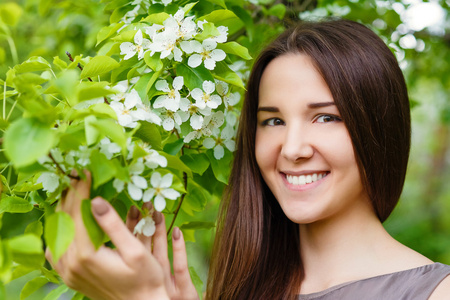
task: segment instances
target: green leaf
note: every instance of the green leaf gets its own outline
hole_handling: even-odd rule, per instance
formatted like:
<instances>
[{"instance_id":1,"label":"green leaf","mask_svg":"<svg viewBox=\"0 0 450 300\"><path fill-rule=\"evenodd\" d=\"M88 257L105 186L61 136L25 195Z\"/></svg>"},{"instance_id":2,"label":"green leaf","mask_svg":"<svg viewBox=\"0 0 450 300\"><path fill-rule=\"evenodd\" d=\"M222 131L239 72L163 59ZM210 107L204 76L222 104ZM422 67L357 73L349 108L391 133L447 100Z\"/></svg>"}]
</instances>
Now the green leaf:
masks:
<instances>
[{"instance_id":1,"label":"green leaf","mask_svg":"<svg viewBox=\"0 0 450 300\"><path fill-rule=\"evenodd\" d=\"M103 41L108 38L117 33L117 30L121 28L124 25L121 23L114 23L116 24L112 24L107 27L104 27L98 32L97 37L97 42L96 46L97 46Z\"/></svg>"},{"instance_id":2,"label":"green leaf","mask_svg":"<svg viewBox=\"0 0 450 300\"><path fill-rule=\"evenodd\" d=\"M171 155L176 155L182 148L184 144L183 139L181 138L175 141L175 142L164 145L163 151Z\"/></svg>"},{"instance_id":3,"label":"green leaf","mask_svg":"<svg viewBox=\"0 0 450 300\"><path fill-rule=\"evenodd\" d=\"M208 2L210 2L214 4L218 5L225 9L227 8L224 0L208 0Z\"/></svg>"},{"instance_id":4,"label":"green leaf","mask_svg":"<svg viewBox=\"0 0 450 300\"><path fill-rule=\"evenodd\" d=\"M203 153L198 153L200 154L194 154L184 155L179 158L193 171L193 172L201 175L206 171L210 164L208 157Z\"/></svg>"},{"instance_id":5,"label":"green leaf","mask_svg":"<svg viewBox=\"0 0 450 300\"><path fill-rule=\"evenodd\" d=\"M28 224L25 230L25 234L29 233L32 234L33 234L39 237L42 236L43 232L43 226L41 221L37 220L33 222L29 224Z\"/></svg>"},{"instance_id":6,"label":"green leaf","mask_svg":"<svg viewBox=\"0 0 450 300\"><path fill-rule=\"evenodd\" d=\"M214 81L214 79L210 71L206 69L203 65L193 68L184 63L177 64L176 71L178 76L184 76L184 84L191 90L201 86L205 80Z\"/></svg>"},{"instance_id":7,"label":"green leaf","mask_svg":"<svg viewBox=\"0 0 450 300\"><path fill-rule=\"evenodd\" d=\"M84 66L84 67L82 72L80 76L83 80L83 78L91 77L95 77L113 70L119 67L120 65L117 61L112 58L108 56L97 56L93 58Z\"/></svg>"},{"instance_id":8,"label":"green leaf","mask_svg":"<svg viewBox=\"0 0 450 300\"><path fill-rule=\"evenodd\" d=\"M221 10L215 10L213 11L209 14L202 17L198 18L198 20L204 20L212 23L218 26L218 24L222 23L222 22L231 20L235 19L239 20L239 18L232 11L225 9Z\"/></svg>"},{"instance_id":9,"label":"green leaf","mask_svg":"<svg viewBox=\"0 0 450 300\"><path fill-rule=\"evenodd\" d=\"M55 264L67 249L73 240L75 236L75 226L74 222L71 217L67 213L60 211L61 212L56 212L49 216L46 220L44 231L45 240L52 254L52 258Z\"/></svg>"},{"instance_id":10,"label":"green leaf","mask_svg":"<svg viewBox=\"0 0 450 300\"><path fill-rule=\"evenodd\" d=\"M189 272L192 282L194 285L196 289L199 296L199 299L201 300L202 298L203 283L202 281L193 267L191 267L193 266L189 267Z\"/></svg>"},{"instance_id":11,"label":"green leaf","mask_svg":"<svg viewBox=\"0 0 450 300\"><path fill-rule=\"evenodd\" d=\"M7 240L9 248L12 250L12 253L35 254L43 254L43 247L42 240L37 236L33 234L24 234Z\"/></svg>"},{"instance_id":12,"label":"green leaf","mask_svg":"<svg viewBox=\"0 0 450 300\"><path fill-rule=\"evenodd\" d=\"M23 13L23 8L16 3L12 2L8 2L0 5L0 20L7 24L8 25L13 27L16 26L20 18Z\"/></svg>"},{"instance_id":13,"label":"green leaf","mask_svg":"<svg viewBox=\"0 0 450 300\"><path fill-rule=\"evenodd\" d=\"M203 25L203 30L201 33L196 35L195 38L196 39L200 41L202 41L206 39L211 37L218 36L220 33L214 24L210 23L206 23L204 24Z\"/></svg>"},{"instance_id":14,"label":"green leaf","mask_svg":"<svg viewBox=\"0 0 450 300\"><path fill-rule=\"evenodd\" d=\"M59 58L59 56L55 56L53 60L53 64L59 68L61 70L63 70L67 68L68 66L66 62Z\"/></svg>"},{"instance_id":15,"label":"green leaf","mask_svg":"<svg viewBox=\"0 0 450 300\"><path fill-rule=\"evenodd\" d=\"M101 228L98 224L95 218L92 213L91 206L91 200L87 199L82 201L81 210L83 222L85 226L89 236L96 249L103 245L105 237L105 234Z\"/></svg>"},{"instance_id":16,"label":"green leaf","mask_svg":"<svg viewBox=\"0 0 450 300\"><path fill-rule=\"evenodd\" d=\"M160 58L160 53L155 53L151 56L150 57L151 52L150 51L146 51L144 55L144 60L148 67L155 71L160 71L163 67L163 63L161 59Z\"/></svg>"},{"instance_id":17,"label":"green leaf","mask_svg":"<svg viewBox=\"0 0 450 300\"><path fill-rule=\"evenodd\" d=\"M1 199L0 202L0 214L1 214L5 212L12 213L26 213L32 210L33 209L33 205L28 202L27 200L21 198L10 196L12 197L6 197Z\"/></svg>"},{"instance_id":18,"label":"green leaf","mask_svg":"<svg viewBox=\"0 0 450 300\"><path fill-rule=\"evenodd\" d=\"M215 227L215 223L213 222L193 221L195 222L190 222L182 224L180 227L180 229L185 230L191 230L206 229L210 229Z\"/></svg>"},{"instance_id":19,"label":"green leaf","mask_svg":"<svg viewBox=\"0 0 450 300\"><path fill-rule=\"evenodd\" d=\"M60 296L69 290L69 288L65 285L60 285L55 289L50 292L43 300L58 300Z\"/></svg>"},{"instance_id":20,"label":"green leaf","mask_svg":"<svg viewBox=\"0 0 450 300\"><path fill-rule=\"evenodd\" d=\"M215 78L228 83L234 85L243 89L245 89L244 85L241 78L233 71L231 70L225 62L221 61L222 62L217 62L215 69L215 73L216 73L214 76Z\"/></svg>"},{"instance_id":21,"label":"green leaf","mask_svg":"<svg viewBox=\"0 0 450 300\"><path fill-rule=\"evenodd\" d=\"M104 154L97 151L92 151L90 159L91 163L90 162L89 168L92 173L93 177L93 185L96 190L100 185L101 185L112 179L116 173L116 169L112 161L106 158Z\"/></svg>"},{"instance_id":22,"label":"green leaf","mask_svg":"<svg viewBox=\"0 0 450 300\"><path fill-rule=\"evenodd\" d=\"M99 131L93 126L91 125L97 121L97 118L93 115L89 115L84 118L85 128L86 142L88 146L92 145L98 142L100 135Z\"/></svg>"},{"instance_id":23,"label":"green leaf","mask_svg":"<svg viewBox=\"0 0 450 300\"><path fill-rule=\"evenodd\" d=\"M39 277L34 278L26 283L22 290L20 294L20 299L22 300L26 298L36 291L49 282L50 281L46 278L41 276Z\"/></svg>"},{"instance_id":24,"label":"green leaf","mask_svg":"<svg viewBox=\"0 0 450 300\"><path fill-rule=\"evenodd\" d=\"M15 72L18 73L31 72L38 71L42 71L46 70L51 69L51 66L44 58L35 56L30 58L26 61L21 64L14 67Z\"/></svg>"},{"instance_id":25,"label":"green leaf","mask_svg":"<svg viewBox=\"0 0 450 300\"><path fill-rule=\"evenodd\" d=\"M103 97L111 94L115 94L113 90L109 88L108 83L103 81L101 82L97 82L83 81L85 82L82 82L77 86L77 90L78 100L81 101L97 98Z\"/></svg>"},{"instance_id":26,"label":"green leaf","mask_svg":"<svg viewBox=\"0 0 450 300\"><path fill-rule=\"evenodd\" d=\"M216 48L224 50L226 53L235 55L239 56L244 59L249 60L253 58L250 56L247 48L241 45L236 42L227 42L229 43L219 44L218 44Z\"/></svg>"},{"instance_id":27,"label":"green leaf","mask_svg":"<svg viewBox=\"0 0 450 300\"><path fill-rule=\"evenodd\" d=\"M168 166L167 167L175 170L187 173L188 177L192 177L192 173L191 169L184 164L179 157L174 156L164 152L160 152L158 153L162 155L167 158L168 164Z\"/></svg>"},{"instance_id":28,"label":"green leaf","mask_svg":"<svg viewBox=\"0 0 450 300\"><path fill-rule=\"evenodd\" d=\"M155 24L163 25L163 23L166 19L170 17L170 15L164 12L162 12L160 13L152 14L148 16L144 19L141 21L143 22Z\"/></svg>"},{"instance_id":29,"label":"green leaf","mask_svg":"<svg viewBox=\"0 0 450 300\"><path fill-rule=\"evenodd\" d=\"M214 174L217 180L226 184L228 183L228 179L230 174L231 166L232 155L229 151L225 151L225 155L224 156L221 160L217 160L214 156L213 150L208 150L206 153L211 163L211 166Z\"/></svg>"},{"instance_id":30,"label":"green leaf","mask_svg":"<svg viewBox=\"0 0 450 300\"><path fill-rule=\"evenodd\" d=\"M204 210L206 205L211 198L211 195L202 187L194 181L190 180L187 187L187 193L182 208L185 212L194 217L194 211L200 212Z\"/></svg>"},{"instance_id":31,"label":"green leaf","mask_svg":"<svg viewBox=\"0 0 450 300\"><path fill-rule=\"evenodd\" d=\"M122 126L121 126L114 121L109 119L105 119L103 120L99 120L96 122L91 124L94 126L102 133L112 140L112 141L116 143L121 147L123 151L126 151L127 140L127 136L124 131Z\"/></svg>"},{"instance_id":32,"label":"green leaf","mask_svg":"<svg viewBox=\"0 0 450 300\"><path fill-rule=\"evenodd\" d=\"M4 146L6 155L16 167L22 167L33 163L43 156L46 155L53 146L55 141L55 131L48 126L33 118L24 118L14 121L8 128L4 135Z\"/></svg>"},{"instance_id":33,"label":"green leaf","mask_svg":"<svg viewBox=\"0 0 450 300\"><path fill-rule=\"evenodd\" d=\"M281 20L283 19L286 12L286 6L283 4L279 3L279 4L274 5L270 7L269 11L268 11L270 15L275 16L279 19Z\"/></svg>"},{"instance_id":34,"label":"green leaf","mask_svg":"<svg viewBox=\"0 0 450 300\"><path fill-rule=\"evenodd\" d=\"M144 142L150 144L152 148L157 150L161 150L161 135L157 125L147 122L140 122L141 125L134 135L134 136L139 138Z\"/></svg>"}]
</instances>

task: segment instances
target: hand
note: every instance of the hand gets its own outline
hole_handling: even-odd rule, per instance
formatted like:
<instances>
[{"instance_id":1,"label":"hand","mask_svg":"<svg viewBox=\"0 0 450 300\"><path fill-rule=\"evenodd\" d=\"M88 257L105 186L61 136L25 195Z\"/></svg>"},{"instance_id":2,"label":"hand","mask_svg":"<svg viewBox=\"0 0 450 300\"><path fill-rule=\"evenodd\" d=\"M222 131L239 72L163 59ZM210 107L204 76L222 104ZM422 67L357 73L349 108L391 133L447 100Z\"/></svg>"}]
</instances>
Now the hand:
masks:
<instances>
[{"instance_id":1,"label":"hand","mask_svg":"<svg viewBox=\"0 0 450 300\"><path fill-rule=\"evenodd\" d=\"M191 280L188 268L185 244L181 230L176 227L173 230L172 237L173 259L173 267L174 275L171 274L171 268L168 256L166 227L163 214L155 211L154 216L156 227L155 233L153 236L153 252L151 239L142 235L136 235L146 247L153 255L160 264L163 270L165 282L165 286L171 300L195 300L200 299ZM127 226L131 232L140 219L139 212L135 207L132 207L127 219Z\"/></svg>"},{"instance_id":2,"label":"hand","mask_svg":"<svg viewBox=\"0 0 450 300\"><path fill-rule=\"evenodd\" d=\"M60 208L71 215L75 223L75 239L66 252L57 263L52 262L51 254L48 250L46 255L49 260L68 286L81 292L92 299L98 300L109 299L113 300L136 299L169 299L169 293L167 287L171 287L170 295L174 295L175 299L192 299L181 296L185 289L191 295L181 279L186 281L187 263L184 262L183 271L176 267L175 282L167 273L167 267L161 261L167 258L167 251L164 257L155 236L154 254L149 251L152 239L141 237L136 238L128 229L108 202L100 198L92 199L92 209L94 217L117 248L113 249L103 246L96 250L89 237L82 221L80 206L83 199L89 198L89 193L91 181L90 174L86 173L87 180L72 180L70 189L61 203ZM186 257L183 241L181 235L179 240L174 240L174 258ZM156 231L161 231L160 227L165 227L163 222L159 222ZM177 276L177 273L182 273L183 277ZM174 263L178 266L183 265L183 263ZM174 283L169 285L170 280ZM165 245L167 249L167 241Z\"/></svg>"}]
</instances>

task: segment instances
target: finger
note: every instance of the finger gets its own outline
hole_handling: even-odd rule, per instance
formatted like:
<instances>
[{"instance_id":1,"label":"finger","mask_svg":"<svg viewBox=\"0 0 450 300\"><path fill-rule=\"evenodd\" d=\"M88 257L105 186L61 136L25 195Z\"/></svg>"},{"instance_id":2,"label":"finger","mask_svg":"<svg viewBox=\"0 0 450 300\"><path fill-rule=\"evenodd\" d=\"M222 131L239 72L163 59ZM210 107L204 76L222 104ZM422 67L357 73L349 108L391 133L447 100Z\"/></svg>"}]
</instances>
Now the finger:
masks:
<instances>
[{"instance_id":1,"label":"finger","mask_svg":"<svg viewBox=\"0 0 450 300\"><path fill-rule=\"evenodd\" d=\"M182 295L186 295L188 299L191 298L187 295L193 295L191 296L196 299L197 293L193 284L190 277L188 266L185 242L181 231L178 227L174 227L172 235L173 259L173 266L175 283L178 289Z\"/></svg>"},{"instance_id":2,"label":"finger","mask_svg":"<svg viewBox=\"0 0 450 300\"><path fill-rule=\"evenodd\" d=\"M171 273L170 262L168 256L167 236L166 231L165 220L164 216L161 212L155 211L154 216L156 227L155 233L153 237L153 255L161 265L163 269L164 275L167 282L166 285L168 285L171 280Z\"/></svg>"},{"instance_id":3,"label":"finger","mask_svg":"<svg viewBox=\"0 0 450 300\"><path fill-rule=\"evenodd\" d=\"M126 224L127 227L130 232L133 232L135 227L138 222L140 218L140 214L139 210L136 206L132 206L129 211L127 215Z\"/></svg>"},{"instance_id":4,"label":"finger","mask_svg":"<svg viewBox=\"0 0 450 300\"><path fill-rule=\"evenodd\" d=\"M83 221L81 209L81 204L84 199L89 199L90 194L91 182L91 174L87 171L85 172L86 178L85 180L75 180L70 190L68 191L64 206L64 210L69 213L72 217L74 221L75 225L75 233L74 243L79 255L82 257L88 256L95 252L95 248L88 234Z\"/></svg>"},{"instance_id":5,"label":"finger","mask_svg":"<svg viewBox=\"0 0 450 300\"><path fill-rule=\"evenodd\" d=\"M141 251L142 247L141 243L140 243L128 229L112 206L105 200L99 197L95 197L91 202L93 214L99 225L110 238L120 255L127 264L134 263L136 262L132 260L137 252Z\"/></svg>"}]
</instances>

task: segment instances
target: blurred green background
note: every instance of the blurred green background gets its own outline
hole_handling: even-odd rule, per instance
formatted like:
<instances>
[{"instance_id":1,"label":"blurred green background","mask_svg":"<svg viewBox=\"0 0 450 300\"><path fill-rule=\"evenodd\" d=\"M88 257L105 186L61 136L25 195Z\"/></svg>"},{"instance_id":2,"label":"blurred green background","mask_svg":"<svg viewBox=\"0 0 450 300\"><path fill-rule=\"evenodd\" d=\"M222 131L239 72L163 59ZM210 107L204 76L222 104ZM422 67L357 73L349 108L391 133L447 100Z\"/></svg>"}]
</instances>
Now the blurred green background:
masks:
<instances>
[{"instance_id":1,"label":"blurred green background","mask_svg":"<svg viewBox=\"0 0 450 300\"><path fill-rule=\"evenodd\" d=\"M413 142L409 167L404 191L398 206L385 224L388 231L401 242L436 261L450 264L450 65L450 0L432 1L423 2L418 0L390 1L376 1L302 0L298 1L252 0L247 4L256 23L266 23L276 32L284 25L278 19L269 17L263 12L276 4L283 3L287 9L284 19L286 24L296 20L335 15L362 22L377 32L394 51L406 76L412 105L413 127ZM103 10L109 1L77 0L0 0L0 78L5 79L8 69L32 56L40 55L50 61L55 56L66 59L65 52L95 56L96 35L102 27L109 25L110 12ZM191 259L190 264L195 265L203 280L206 278L208 259L213 238L212 229L196 232L197 243L187 243ZM14 214L14 219L4 215L3 226L15 226L7 230L8 234L19 233L34 215L27 214L20 217ZM15 280L5 287L8 300L19 299L20 290L27 281L27 276ZM219 199L210 202L205 220L214 221ZM51 285L28 298L43 299ZM257 47L249 47L254 57ZM70 295L65 295L63 299L70 299Z\"/></svg>"}]
</instances>

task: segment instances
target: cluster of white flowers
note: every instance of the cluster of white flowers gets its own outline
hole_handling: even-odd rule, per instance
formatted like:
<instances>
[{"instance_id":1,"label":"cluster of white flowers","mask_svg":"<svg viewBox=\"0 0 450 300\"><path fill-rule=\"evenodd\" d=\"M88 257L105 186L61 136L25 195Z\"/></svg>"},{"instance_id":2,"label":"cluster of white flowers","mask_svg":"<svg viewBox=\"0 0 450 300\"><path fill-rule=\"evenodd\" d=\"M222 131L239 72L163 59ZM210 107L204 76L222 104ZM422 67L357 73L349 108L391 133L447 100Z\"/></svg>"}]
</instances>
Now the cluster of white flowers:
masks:
<instances>
[{"instance_id":1,"label":"cluster of white flowers","mask_svg":"<svg viewBox=\"0 0 450 300\"><path fill-rule=\"evenodd\" d=\"M121 55L124 55L124 59L127 60L138 54L138 60L143 59L145 51L150 51L151 56L158 52L161 59L167 58L180 62L183 60L183 52L189 57L187 62L190 67L195 68L203 63L206 68L210 70L214 70L217 62L225 59L226 55L224 51L217 48L217 44L226 42L227 38L228 28L224 26L219 26L217 30L219 34L205 39L201 42L195 39L203 30L206 21L200 21L196 24L193 20L194 16L186 17L183 9L179 9L176 14L167 18L162 25L156 24L143 28L150 39L144 38L140 28L134 36L134 43L129 42L125 42L120 45Z\"/></svg>"},{"instance_id":2,"label":"cluster of white flowers","mask_svg":"<svg viewBox=\"0 0 450 300\"><path fill-rule=\"evenodd\" d=\"M110 107L116 112L118 121L119 124L124 127L132 128L136 127L138 121L145 121L159 125L161 124L161 120L151 109L148 105L144 105L139 95L135 89L128 90L128 85L126 80L123 82L121 82L114 87L118 92L115 96L111 97Z\"/></svg>"}]
</instances>

